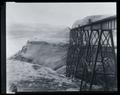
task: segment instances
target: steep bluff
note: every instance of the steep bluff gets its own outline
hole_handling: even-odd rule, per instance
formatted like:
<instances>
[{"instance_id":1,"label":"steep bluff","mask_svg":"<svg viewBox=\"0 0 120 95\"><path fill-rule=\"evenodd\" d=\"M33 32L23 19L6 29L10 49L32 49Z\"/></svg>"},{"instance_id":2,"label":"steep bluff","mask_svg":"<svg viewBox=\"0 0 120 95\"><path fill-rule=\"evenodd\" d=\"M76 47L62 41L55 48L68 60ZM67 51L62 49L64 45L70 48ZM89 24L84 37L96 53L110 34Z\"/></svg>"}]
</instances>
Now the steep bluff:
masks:
<instances>
[{"instance_id":1,"label":"steep bluff","mask_svg":"<svg viewBox=\"0 0 120 95\"><path fill-rule=\"evenodd\" d=\"M14 59L26 62L31 62L29 63L37 64L49 67L52 69L57 70L63 67L64 65L65 67L66 59L66 55L67 51L68 43L50 43L43 41L28 41L26 45L24 46L23 47L20 51L10 58L10 59Z\"/></svg>"}]
</instances>

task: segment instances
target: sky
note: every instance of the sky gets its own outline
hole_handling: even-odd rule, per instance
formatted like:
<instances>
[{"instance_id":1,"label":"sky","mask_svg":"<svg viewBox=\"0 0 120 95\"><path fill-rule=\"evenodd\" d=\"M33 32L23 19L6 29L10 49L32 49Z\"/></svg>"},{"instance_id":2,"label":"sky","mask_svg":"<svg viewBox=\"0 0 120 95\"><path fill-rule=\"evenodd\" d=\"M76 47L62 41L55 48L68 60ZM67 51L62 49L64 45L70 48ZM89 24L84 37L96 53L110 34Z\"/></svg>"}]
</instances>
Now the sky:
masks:
<instances>
[{"instance_id":1,"label":"sky","mask_svg":"<svg viewBox=\"0 0 120 95\"><path fill-rule=\"evenodd\" d=\"M95 15L108 14L112 15L116 14L116 3L111 2L97 3L23 3L7 2L6 5L6 24L9 25L13 24L14 23L32 23L30 24L35 23L46 24L55 25L59 26L59 25L63 26L67 26L71 27L73 23L77 20L90 15Z\"/></svg>"}]
</instances>

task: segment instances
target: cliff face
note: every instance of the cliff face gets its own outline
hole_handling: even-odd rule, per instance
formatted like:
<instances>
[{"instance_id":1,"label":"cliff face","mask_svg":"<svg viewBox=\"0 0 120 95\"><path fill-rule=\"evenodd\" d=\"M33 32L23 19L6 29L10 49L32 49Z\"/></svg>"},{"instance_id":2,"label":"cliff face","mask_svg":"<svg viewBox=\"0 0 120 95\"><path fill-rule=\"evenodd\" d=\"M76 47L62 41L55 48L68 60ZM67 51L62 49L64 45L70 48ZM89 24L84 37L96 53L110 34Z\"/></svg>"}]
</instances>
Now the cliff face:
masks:
<instances>
[{"instance_id":1,"label":"cliff face","mask_svg":"<svg viewBox=\"0 0 120 95\"><path fill-rule=\"evenodd\" d=\"M62 26L64 27L60 26L61 27L56 26L38 24L27 24L23 23L25 24L19 24L17 23L12 25L9 27L10 28L6 30L6 42L7 48L6 46L7 53L6 51L7 55L7 59L8 58L18 52L23 46L24 45L26 44L28 40L31 41L42 41L50 43L66 43L69 39L69 31L70 31L68 27Z\"/></svg>"},{"instance_id":2,"label":"cliff face","mask_svg":"<svg viewBox=\"0 0 120 95\"><path fill-rule=\"evenodd\" d=\"M66 59L67 48L68 44L66 43L67 44L63 43L56 44L54 43L50 43L42 41L31 41L27 43L26 46L23 47L21 51L20 51L15 55L12 57L11 58L11 59L15 59L18 60L32 63L41 65L49 67L52 69L56 70L60 68L65 65Z\"/></svg>"},{"instance_id":3,"label":"cliff face","mask_svg":"<svg viewBox=\"0 0 120 95\"><path fill-rule=\"evenodd\" d=\"M12 55L14 51L16 51L18 52L9 59L15 59L20 61L29 62L35 64L37 64L49 67L56 70L65 65L66 56L67 48L69 37L69 31L70 31L68 27L59 27L48 25L43 25L35 24L31 25L27 24L14 24L16 25L12 25L8 31L7 29L7 46L8 44L7 51L8 51L7 54L8 54L12 52ZM22 47L22 48L20 51L20 47ZM24 47L23 45L24 42Z\"/></svg>"}]
</instances>

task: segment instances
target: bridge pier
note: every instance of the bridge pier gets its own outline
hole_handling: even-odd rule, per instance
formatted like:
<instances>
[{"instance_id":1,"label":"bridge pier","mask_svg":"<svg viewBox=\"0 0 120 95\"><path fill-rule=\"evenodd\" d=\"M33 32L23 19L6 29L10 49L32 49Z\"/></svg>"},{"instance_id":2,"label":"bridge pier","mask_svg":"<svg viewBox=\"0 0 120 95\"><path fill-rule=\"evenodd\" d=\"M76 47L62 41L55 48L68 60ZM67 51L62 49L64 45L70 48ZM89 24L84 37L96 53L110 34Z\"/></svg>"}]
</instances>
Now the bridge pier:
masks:
<instances>
[{"instance_id":1,"label":"bridge pier","mask_svg":"<svg viewBox=\"0 0 120 95\"><path fill-rule=\"evenodd\" d=\"M79 78L81 79L80 90L81 91L87 89L92 90L92 86L93 84L102 85L105 91L109 90L110 82L108 81L110 81L109 77L112 79L110 80L116 80L117 72L117 61L115 52L115 48L113 36L113 30L116 30L116 17L110 17L87 25L76 27L78 28L73 28L70 33L70 43L68 51L67 60L66 65L67 63L66 69L67 75L65 76ZM83 87L86 87L86 84L87 82L89 85L89 87L83 89ZM84 80L86 83L84 85L83 82ZM114 77L113 79L111 78L111 74L113 78ZM116 85L114 82L113 85ZM99 82L102 81L103 83Z\"/></svg>"}]
</instances>

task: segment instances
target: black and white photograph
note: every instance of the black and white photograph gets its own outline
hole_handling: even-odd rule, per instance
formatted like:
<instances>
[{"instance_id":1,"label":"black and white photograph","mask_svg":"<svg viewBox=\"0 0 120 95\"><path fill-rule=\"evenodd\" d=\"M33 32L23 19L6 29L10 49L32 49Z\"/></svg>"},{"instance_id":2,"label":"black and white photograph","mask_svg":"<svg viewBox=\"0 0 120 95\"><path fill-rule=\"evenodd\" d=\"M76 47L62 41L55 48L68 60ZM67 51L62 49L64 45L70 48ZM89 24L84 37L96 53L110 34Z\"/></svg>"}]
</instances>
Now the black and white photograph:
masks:
<instances>
[{"instance_id":1,"label":"black and white photograph","mask_svg":"<svg viewBox=\"0 0 120 95\"><path fill-rule=\"evenodd\" d=\"M76 2L68 3L26 3L10 2L6 2L6 93L27 92L58 92L56 91L62 92L66 92L75 91L73 92L84 91L86 92L91 91L118 91L117 82L117 23L116 2L82 2L74 3Z\"/></svg>"}]
</instances>

